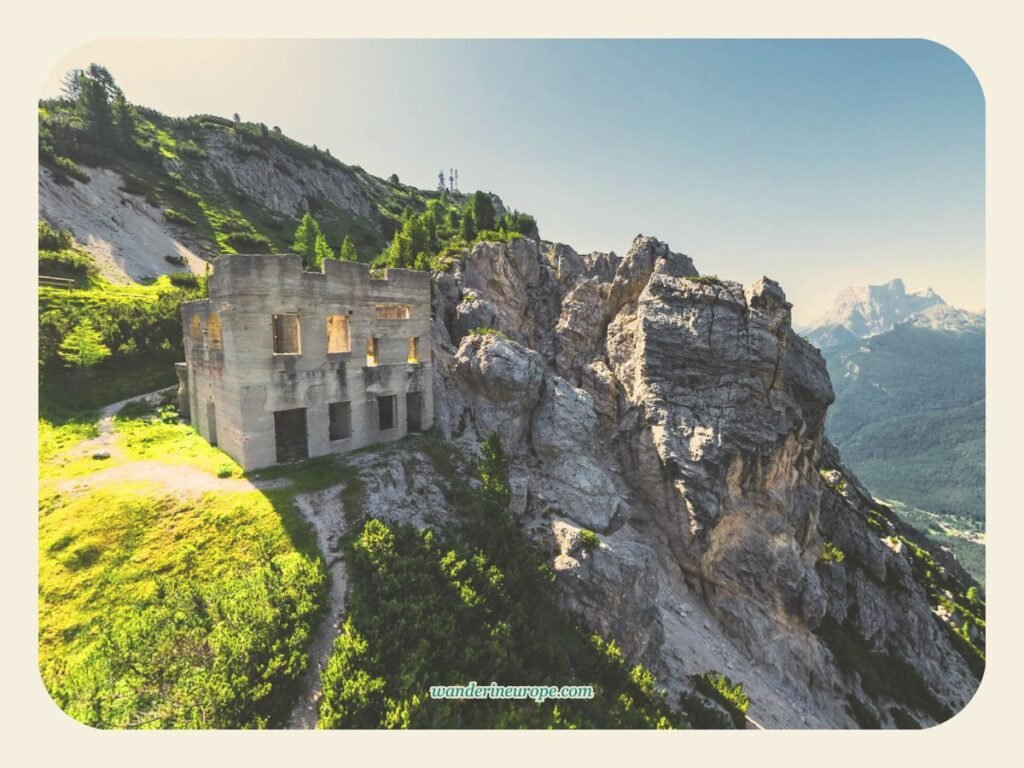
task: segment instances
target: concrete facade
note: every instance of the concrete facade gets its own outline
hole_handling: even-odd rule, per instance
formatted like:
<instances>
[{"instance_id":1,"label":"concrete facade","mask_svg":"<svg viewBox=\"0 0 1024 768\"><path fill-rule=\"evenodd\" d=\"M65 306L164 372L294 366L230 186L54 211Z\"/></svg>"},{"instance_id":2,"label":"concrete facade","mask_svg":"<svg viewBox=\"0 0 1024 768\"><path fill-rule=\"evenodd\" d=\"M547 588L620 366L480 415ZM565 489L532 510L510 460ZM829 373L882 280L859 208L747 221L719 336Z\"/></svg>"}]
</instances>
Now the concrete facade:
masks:
<instances>
[{"instance_id":1,"label":"concrete facade","mask_svg":"<svg viewBox=\"0 0 1024 768\"><path fill-rule=\"evenodd\" d=\"M326 260L322 272L303 272L300 257L292 255L227 255L216 258L207 299L182 304L186 360L179 394L185 401L193 427L249 470L301 458L346 452L371 444L399 439L410 432L428 430L433 423L430 293L429 273L409 270L389 269L384 279L372 279L366 264Z\"/></svg>"}]
</instances>

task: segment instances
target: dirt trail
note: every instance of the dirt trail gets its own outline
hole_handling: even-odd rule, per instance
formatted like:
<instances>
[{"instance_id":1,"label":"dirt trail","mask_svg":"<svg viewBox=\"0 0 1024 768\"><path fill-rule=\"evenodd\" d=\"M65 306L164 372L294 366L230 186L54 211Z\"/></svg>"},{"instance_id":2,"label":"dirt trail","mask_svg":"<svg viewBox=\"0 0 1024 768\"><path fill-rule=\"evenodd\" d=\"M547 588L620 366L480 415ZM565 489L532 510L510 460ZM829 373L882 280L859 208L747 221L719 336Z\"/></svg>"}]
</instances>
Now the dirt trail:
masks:
<instances>
[{"instance_id":1,"label":"dirt trail","mask_svg":"<svg viewBox=\"0 0 1024 768\"><path fill-rule=\"evenodd\" d=\"M327 609L314 636L309 652L309 665L301 680L300 687L301 692L288 722L288 727L295 729L313 729L317 727L319 701L322 695L320 675L329 658L344 612L347 577L341 552L341 538L347 528L341 494L346 485L342 483L317 492L297 495L295 499L296 506L302 515L315 529L318 545L323 555L330 581L330 590Z\"/></svg>"},{"instance_id":2,"label":"dirt trail","mask_svg":"<svg viewBox=\"0 0 1024 768\"><path fill-rule=\"evenodd\" d=\"M139 481L160 483L168 490L187 495L199 495L211 491L245 491L264 490L289 484L287 480L256 482L240 478L219 478L208 472L183 464L170 464L155 460L146 460L117 465L78 477L57 481L56 488L62 492L76 493L112 484Z\"/></svg>"},{"instance_id":3,"label":"dirt trail","mask_svg":"<svg viewBox=\"0 0 1024 768\"><path fill-rule=\"evenodd\" d=\"M79 446L77 452L84 454L91 454L103 451L108 452L112 458L120 453L116 445L114 429L114 418L123 407L132 402L144 400L155 406L161 396L170 390L171 388L165 388L141 395L137 395L108 405L101 409L98 422L99 435L84 441Z\"/></svg>"}]
</instances>

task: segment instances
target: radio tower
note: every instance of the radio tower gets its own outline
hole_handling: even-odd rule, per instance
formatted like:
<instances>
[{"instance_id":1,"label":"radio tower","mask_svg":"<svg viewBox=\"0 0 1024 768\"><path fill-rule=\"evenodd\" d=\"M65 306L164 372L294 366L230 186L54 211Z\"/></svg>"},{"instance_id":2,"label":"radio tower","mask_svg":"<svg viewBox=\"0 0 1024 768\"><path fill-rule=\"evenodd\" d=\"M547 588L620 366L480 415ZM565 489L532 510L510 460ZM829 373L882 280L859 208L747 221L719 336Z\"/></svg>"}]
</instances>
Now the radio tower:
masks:
<instances>
[{"instance_id":1,"label":"radio tower","mask_svg":"<svg viewBox=\"0 0 1024 768\"><path fill-rule=\"evenodd\" d=\"M454 183L454 173L453 169L449 169L449 188L453 193L455 188Z\"/></svg>"},{"instance_id":2,"label":"radio tower","mask_svg":"<svg viewBox=\"0 0 1024 768\"><path fill-rule=\"evenodd\" d=\"M454 191L458 193L458 171L459 170L455 169L454 174Z\"/></svg>"},{"instance_id":3,"label":"radio tower","mask_svg":"<svg viewBox=\"0 0 1024 768\"><path fill-rule=\"evenodd\" d=\"M443 192L446 189L445 180L443 169L442 168L439 172L438 180L438 184L437 188L439 192Z\"/></svg>"}]
</instances>

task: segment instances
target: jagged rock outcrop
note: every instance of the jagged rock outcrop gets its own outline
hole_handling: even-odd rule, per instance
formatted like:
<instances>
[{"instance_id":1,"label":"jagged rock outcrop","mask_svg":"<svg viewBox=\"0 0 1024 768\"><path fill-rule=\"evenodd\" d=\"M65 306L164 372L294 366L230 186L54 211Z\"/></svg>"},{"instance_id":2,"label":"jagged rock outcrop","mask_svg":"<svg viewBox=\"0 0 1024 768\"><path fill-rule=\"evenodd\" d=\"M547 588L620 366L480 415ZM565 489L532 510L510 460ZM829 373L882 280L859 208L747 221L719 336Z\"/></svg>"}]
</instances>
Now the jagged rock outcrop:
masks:
<instances>
[{"instance_id":1,"label":"jagged rock outcrop","mask_svg":"<svg viewBox=\"0 0 1024 768\"><path fill-rule=\"evenodd\" d=\"M529 240L479 244L435 278L435 419L442 432L470 453L488 434L499 433L512 463L513 506L531 533L548 544L567 608L618 639L629 657L652 664L670 692L690 690L688 676L716 668L743 683L754 704L750 713L767 726L852 726L872 716L891 726L893 705L911 711L924 723L962 707L978 681L934 608L941 590L960 595L972 582L955 563L935 559L945 586L923 586L907 551L931 546L902 528L856 483L822 435L833 392L820 352L792 330L789 304L779 284L765 277L749 287L699 275L690 259L652 238L638 236L627 254L578 255L568 246ZM856 668L863 660L892 666L918 683L919 695L911 703L875 683L872 671ZM583 551L577 531L584 528L599 533L601 546ZM837 631L863 652L854 658L836 645ZM845 552L845 560L823 559L825 550Z\"/></svg>"}]
</instances>

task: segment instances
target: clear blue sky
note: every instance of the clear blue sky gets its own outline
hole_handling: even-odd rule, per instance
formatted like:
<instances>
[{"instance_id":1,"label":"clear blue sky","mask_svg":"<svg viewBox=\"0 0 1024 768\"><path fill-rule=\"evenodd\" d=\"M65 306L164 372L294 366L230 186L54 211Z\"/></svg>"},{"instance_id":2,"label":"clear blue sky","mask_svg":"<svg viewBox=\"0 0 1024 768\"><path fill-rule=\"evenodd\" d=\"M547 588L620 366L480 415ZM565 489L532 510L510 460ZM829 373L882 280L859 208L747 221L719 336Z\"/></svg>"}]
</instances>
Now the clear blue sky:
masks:
<instances>
[{"instance_id":1,"label":"clear blue sky","mask_svg":"<svg viewBox=\"0 0 1024 768\"><path fill-rule=\"evenodd\" d=\"M622 254L636 233L653 234L693 258L699 270L748 283L764 274L779 280L793 303L797 322L813 320L843 287L903 278L911 290L932 287L952 303L974 310L984 305L984 100L971 70L955 53L928 41L532 40L452 41L161 41L93 43L57 62L42 95L55 95L64 70L94 61L108 66L130 100L177 116L207 112L277 125L296 140L329 148L335 156L382 176L397 172L404 182L433 188L439 168L458 167L462 191L492 190L513 207L535 214L543 237L568 243L579 251L612 250Z\"/></svg>"}]
</instances>

